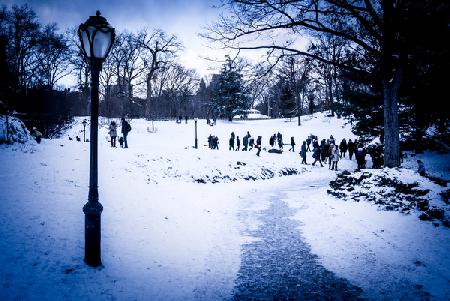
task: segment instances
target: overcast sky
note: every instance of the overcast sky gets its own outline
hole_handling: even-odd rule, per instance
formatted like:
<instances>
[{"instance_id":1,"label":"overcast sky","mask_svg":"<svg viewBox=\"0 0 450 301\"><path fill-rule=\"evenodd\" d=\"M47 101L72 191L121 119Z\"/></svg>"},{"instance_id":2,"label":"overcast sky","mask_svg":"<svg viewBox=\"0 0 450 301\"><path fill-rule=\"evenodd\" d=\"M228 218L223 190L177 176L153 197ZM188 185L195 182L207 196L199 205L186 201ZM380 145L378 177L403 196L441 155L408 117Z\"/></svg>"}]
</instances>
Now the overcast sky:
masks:
<instances>
[{"instance_id":1,"label":"overcast sky","mask_svg":"<svg viewBox=\"0 0 450 301\"><path fill-rule=\"evenodd\" d=\"M100 10L102 14L116 30L121 31L125 30L134 31L146 27L150 29L159 28L170 34L176 34L186 48L180 56L180 61L185 67L196 69L202 77L212 72L208 68L218 68L221 63L215 64L203 59L205 56L223 60L225 53L210 49L206 46L207 42L198 36L198 32L205 31L201 28L215 21L221 12L213 6L220 4L220 0L96 0L1 0L0 2L7 5L27 3L37 14L42 24L56 22L60 29L77 26L87 20L90 15L95 15L96 10Z\"/></svg>"}]
</instances>

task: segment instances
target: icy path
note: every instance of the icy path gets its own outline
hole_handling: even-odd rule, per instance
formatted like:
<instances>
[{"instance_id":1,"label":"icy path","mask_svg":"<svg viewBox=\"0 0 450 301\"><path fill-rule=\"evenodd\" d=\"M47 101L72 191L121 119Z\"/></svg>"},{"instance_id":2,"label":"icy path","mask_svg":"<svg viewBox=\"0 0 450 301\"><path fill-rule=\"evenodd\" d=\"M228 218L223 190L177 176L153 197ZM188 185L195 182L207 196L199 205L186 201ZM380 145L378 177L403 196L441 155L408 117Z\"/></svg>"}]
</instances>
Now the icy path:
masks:
<instances>
[{"instance_id":1,"label":"icy path","mask_svg":"<svg viewBox=\"0 0 450 301\"><path fill-rule=\"evenodd\" d=\"M310 248L301 237L297 229L299 223L292 219L295 210L289 208L283 200L287 197L285 193L281 192L271 196L269 208L253 213L261 224L254 230L248 230L246 234L252 236L255 240L251 243L242 245L241 266L237 277L234 298L236 300L250 299L261 300L270 300L274 299L285 300L332 300L357 299L362 290L352 285L344 279L336 277L333 273L325 269L318 261L317 256L312 254ZM296 187L297 191L302 191L306 186L318 184L312 182L302 182L302 187ZM248 218L247 214L243 214L242 219Z\"/></svg>"}]
</instances>

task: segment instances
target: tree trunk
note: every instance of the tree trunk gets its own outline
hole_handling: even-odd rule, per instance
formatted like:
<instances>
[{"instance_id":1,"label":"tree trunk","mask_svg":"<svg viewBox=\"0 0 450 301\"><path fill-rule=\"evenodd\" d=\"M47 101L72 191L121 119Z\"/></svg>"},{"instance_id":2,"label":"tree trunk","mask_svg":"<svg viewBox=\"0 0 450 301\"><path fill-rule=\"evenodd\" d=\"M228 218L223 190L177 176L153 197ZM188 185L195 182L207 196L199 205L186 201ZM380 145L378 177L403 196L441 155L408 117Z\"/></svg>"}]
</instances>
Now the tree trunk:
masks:
<instances>
[{"instance_id":1,"label":"tree trunk","mask_svg":"<svg viewBox=\"0 0 450 301\"><path fill-rule=\"evenodd\" d=\"M398 33L394 25L394 3L389 0L382 0L383 14L383 30L382 53L382 84L384 103L384 165L389 168L398 167L400 163L399 134L398 109L398 91L400 86L402 71L399 62L394 59L395 48L394 45L396 41L395 33Z\"/></svg>"},{"instance_id":2,"label":"tree trunk","mask_svg":"<svg viewBox=\"0 0 450 301\"><path fill-rule=\"evenodd\" d=\"M302 106L303 100L301 100L301 93L297 93L297 104L298 120L298 126L301 126L301 122Z\"/></svg>"},{"instance_id":3,"label":"tree trunk","mask_svg":"<svg viewBox=\"0 0 450 301\"><path fill-rule=\"evenodd\" d=\"M384 165L391 168L400 166L399 138L398 106L398 91L400 84L400 80L399 78L391 82L384 80L383 83L384 111ZM400 77L400 71L398 70L395 77Z\"/></svg>"},{"instance_id":4,"label":"tree trunk","mask_svg":"<svg viewBox=\"0 0 450 301\"><path fill-rule=\"evenodd\" d=\"M334 118L335 114L334 105L333 85L332 81L332 77L330 74L330 78L328 82L329 96L329 102L331 113L331 114Z\"/></svg>"},{"instance_id":5,"label":"tree trunk","mask_svg":"<svg viewBox=\"0 0 450 301\"><path fill-rule=\"evenodd\" d=\"M423 142L423 136L425 127L424 120L424 109L421 101L417 100L415 104L415 139L415 153L418 154L422 154L424 149Z\"/></svg>"}]
</instances>

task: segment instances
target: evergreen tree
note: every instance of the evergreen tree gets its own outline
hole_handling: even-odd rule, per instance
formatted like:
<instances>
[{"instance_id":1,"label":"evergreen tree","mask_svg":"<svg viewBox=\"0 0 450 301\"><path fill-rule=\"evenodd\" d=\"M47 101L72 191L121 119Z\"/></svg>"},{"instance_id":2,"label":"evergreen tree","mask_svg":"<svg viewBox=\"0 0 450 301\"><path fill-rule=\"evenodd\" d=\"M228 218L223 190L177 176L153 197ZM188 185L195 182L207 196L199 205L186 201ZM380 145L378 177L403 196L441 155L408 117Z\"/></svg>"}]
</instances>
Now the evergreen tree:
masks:
<instances>
[{"instance_id":1,"label":"evergreen tree","mask_svg":"<svg viewBox=\"0 0 450 301\"><path fill-rule=\"evenodd\" d=\"M285 82L282 87L280 98L280 107L281 115L286 118L291 118L295 116L296 116L297 110L296 112L297 106L293 90L290 84Z\"/></svg>"},{"instance_id":2,"label":"evergreen tree","mask_svg":"<svg viewBox=\"0 0 450 301\"><path fill-rule=\"evenodd\" d=\"M227 61L223 66L221 71L213 88L213 100L216 111L220 116L228 118L230 122L235 114L241 114L250 108L250 101L246 94L242 75L228 56Z\"/></svg>"}]
</instances>

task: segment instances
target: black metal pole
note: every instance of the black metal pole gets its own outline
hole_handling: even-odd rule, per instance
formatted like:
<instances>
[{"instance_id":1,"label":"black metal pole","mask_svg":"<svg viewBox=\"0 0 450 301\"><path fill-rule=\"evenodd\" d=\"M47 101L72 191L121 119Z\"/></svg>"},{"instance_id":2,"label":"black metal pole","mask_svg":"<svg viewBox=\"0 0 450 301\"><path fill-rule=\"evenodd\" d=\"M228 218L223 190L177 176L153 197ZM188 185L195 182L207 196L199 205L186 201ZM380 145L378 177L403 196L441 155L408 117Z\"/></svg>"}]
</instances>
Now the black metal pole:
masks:
<instances>
[{"instance_id":1,"label":"black metal pole","mask_svg":"<svg viewBox=\"0 0 450 301\"><path fill-rule=\"evenodd\" d=\"M91 60L91 113L90 136L90 172L89 189L88 202L84 205L83 210L85 217L85 260L86 264L95 267L102 265L101 258L101 215L103 208L99 201L98 186L98 126L99 104L99 75L101 68L102 62L97 60Z\"/></svg>"},{"instance_id":2,"label":"black metal pole","mask_svg":"<svg viewBox=\"0 0 450 301\"><path fill-rule=\"evenodd\" d=\"M195 147L197 150L198 146L197 131L197 120L195 120Z\"/></svg>"},{"instance_id":3,"label":"black metal pole","mask_svg":"<svg viewBox=\"0 0 450 301\"><path fill-rule=\"evenodd\" d=\"M83 141L86 142L85 135L85 131L86 123L83 123L84 129L84 137Z\"/></svg>"}]
</instances>

